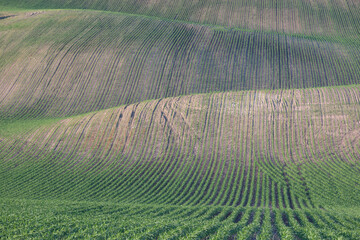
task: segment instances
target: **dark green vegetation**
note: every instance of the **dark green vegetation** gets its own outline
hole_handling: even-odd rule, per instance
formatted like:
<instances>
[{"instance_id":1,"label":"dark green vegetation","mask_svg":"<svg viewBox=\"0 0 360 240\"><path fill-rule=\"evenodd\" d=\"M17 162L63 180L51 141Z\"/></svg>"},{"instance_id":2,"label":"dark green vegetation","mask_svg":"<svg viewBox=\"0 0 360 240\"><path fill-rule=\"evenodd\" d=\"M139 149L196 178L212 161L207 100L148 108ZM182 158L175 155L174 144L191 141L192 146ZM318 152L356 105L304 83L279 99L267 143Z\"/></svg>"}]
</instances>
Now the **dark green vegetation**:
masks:
<instances>
[{"instance_id":1,"label":"dark green vegetation","mask_svg":"<svg viewBox=\"0 0 360 240\"><path fill-rule=\"evenodd\" d=\"M262 239L273 239L273 237L284 239L358 239L358 231L348 229L357 229L359 216L349 217L348 213L342 209L324 211L320 210L301 210L283 209L201 206L189 206L134 204L124 204L96 202L75 202L52 200L24 200L0 199L0 216L2 221L0 237L9 236L16 239L30 238L35 239L122 239L179 239L183 238L192 239L243 239L257 238Z\"/></svg>"},{"instance_id":2,"label":"dark green vegetation","mask_svg":"<svg viewBox=\"0 0 360 240\"><path fill-rule=\"evenodd\" d=\"M35 239L75 238L98 239L360 239L360 5L356 0L210 1L122 1L0 0L0 238Z\"/></svg>"}]
</instances>

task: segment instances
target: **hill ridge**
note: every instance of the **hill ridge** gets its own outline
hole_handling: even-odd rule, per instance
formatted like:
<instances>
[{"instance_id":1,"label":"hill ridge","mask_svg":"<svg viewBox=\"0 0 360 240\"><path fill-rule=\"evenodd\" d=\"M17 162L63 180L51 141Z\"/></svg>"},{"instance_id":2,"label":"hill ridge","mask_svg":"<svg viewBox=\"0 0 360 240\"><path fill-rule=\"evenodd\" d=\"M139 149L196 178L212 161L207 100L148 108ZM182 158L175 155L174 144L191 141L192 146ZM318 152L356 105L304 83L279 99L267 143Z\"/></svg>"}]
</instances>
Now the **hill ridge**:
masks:
<instances>
[{"instance_id":1,"label":"hill ridge","mask_svg":"<svg viewBox=\"0 0 360 240\"><path fill-rule=\"evenodd\" d=\"M35 182L42 181L41 165L55 165L59 168L46 173L62 179L69 177L76 179L75 172L86 179L98 175L104 182L103 190L99 190L100 196L105 189L107 181L126 181L142 187L134 192L132 188L122 190L121 201L139 202L156 201L173 204L179 200L169 200L164 196L160 197L155 192L164 187L170 191L172 187L164 183L179 185L175 177L189 178L184 189L194 193L194 197L177 193L190 205L202 203L200 195L207 194L218 198L206 197L208 204L224 204L248 206L269 206L274 199L268 197L268 192L260 202L255 201L257 194L263 194L261 188L262 184L271 184L284 198L273 203L273 207L283 204L285 208L307 208L321 205L325 207L342 203L341 196L336 200L331 197L337 190L345 191L344 196L352 196L353 200L347 199L348 204L356 204L358 196L352 194L357 182L353 177L360 169L356 160L358 156L350 149L358 149L359 115L359 105L356 96L359 85L350 87L272 91L245 91L194 95L161 99L143 102L81 115L47 123L43 127L34 123L34 131L20 136L20 140L11 139L11 134L1 144L3 149L11 148L10 153L5 152L2 158L11 159L10 166L19 161L17 167L7 171L9 175L39 165L31 159L37 155L44 156L44 162L40 164ZM343 174L342 180L327 179L326 174L336 174ZM208 184L209 177L219 180L217 187ZM232 176L244 176L236 185ZM228 193L221 192L221 186L228 185ZM84 188L82 195L91 194L90 189ZM318 192L321 187L323 194L315 197L314 192ZM311 124L312 133L306 131L307 124ZM64 163L57 163L53 159L63 159ZM193 179L185 169L193 171ZM3 194L10 194L11 191L3 189ZM74 185L76 180L64 181ZM124 182L110 185L115 186L129 183ZM254 131L255 126L261 128L260 132ZM111 196L109 191L108 201L117 195ZM251 190L254 184L259 191ZM315 167L319 175L313 175ZM20 182L2 185L11 186ZM15 122L11 128L18 128ZM238 141L245 146L238 147ZM7 162L2 169L8 169ZM21 149L22 155L15 154ZM281 139L278 143L271 139ZM243 191L245 195L236 195ZM273 118L276 123L269 122Z\"/></svg>"},{"instance_id":2,"label":"hill ridge","mask_svg":"<svg viewBox=\"0 0 360 240\"><path fill-rule=\"evenodd\" d=\"M258 32L217 31L208 27L166 22L136 17L84 12L58 11L27 18L25 14L6 21L8 30L3 31L4 35L3 44L8 47L3 49L0 66L0 84L2 85L0 101L0 111L2 119L19 119L23 117L56 117L69 116L145 100L198 93L263 89L284 89L356 84L360 81L359 63L360 47L288 37Z\"/></svg>"}]
</instances>

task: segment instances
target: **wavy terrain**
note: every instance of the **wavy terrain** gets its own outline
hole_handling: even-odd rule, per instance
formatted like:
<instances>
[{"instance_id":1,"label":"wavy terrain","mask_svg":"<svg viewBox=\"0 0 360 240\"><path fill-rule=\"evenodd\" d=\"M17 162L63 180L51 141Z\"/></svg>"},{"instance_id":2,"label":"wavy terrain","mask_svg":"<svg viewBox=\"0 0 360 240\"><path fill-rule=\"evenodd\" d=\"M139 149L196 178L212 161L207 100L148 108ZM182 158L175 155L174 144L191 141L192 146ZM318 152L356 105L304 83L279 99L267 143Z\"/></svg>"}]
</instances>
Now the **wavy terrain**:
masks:
<instances>
[{"instance_id":1,"label":"wavy terrain","mask_svg":"<svg viewBox=\"0 0 360 240\"><path fill-rule=\"evenodd\" d=\"M355 0L306 0L226 1L220 0L194 1L122 1L0 0L0 238L9 239L318 239L360 239L360 24L360 6Z\"/></svg>"},{"instance_id":2,"label":"wavy terrain","mask_svg":"<svg viewBox=\"0 0 360 240\"><path fill-rule=\"evenodd\" d=\"M360 9L360 3L356 0L256 0L252 1L242 0L180 0L176 1L162 0L124 0L120 1L110 0L88 0L84 1L70 0L1 0L0 4L6 7L10 7L38 9L48 8L53 9L89 9L138 14L161 18L206 24L225 26L231 28L237 27L267 31L271 31L291 33L322 34L329 35L334 34L343 33L347 36L358 38L360 27L358 23L360 19L359 13Z\"/></svg>"},{"instance_id":3,"label":"wavy terrain","mask_svg":"<svg viewBox=\"0 0 360 240\"><path fill-rule=\"evenodd\" d=\"M263 89L284 89L356 84L360 84L360 40L356 39L345 43L287 35L249 31L218 29L212 27L158 20L121 14L93 13L78 11L50 11L31 15L26 13L3 20L3 33L0 41L3 47L0 68L1 97L0 102L2 118L13 118L53 116L66 116L115 107L124 104L128 104L153 99L198 93Z\"/></svg>"}]
</instances>

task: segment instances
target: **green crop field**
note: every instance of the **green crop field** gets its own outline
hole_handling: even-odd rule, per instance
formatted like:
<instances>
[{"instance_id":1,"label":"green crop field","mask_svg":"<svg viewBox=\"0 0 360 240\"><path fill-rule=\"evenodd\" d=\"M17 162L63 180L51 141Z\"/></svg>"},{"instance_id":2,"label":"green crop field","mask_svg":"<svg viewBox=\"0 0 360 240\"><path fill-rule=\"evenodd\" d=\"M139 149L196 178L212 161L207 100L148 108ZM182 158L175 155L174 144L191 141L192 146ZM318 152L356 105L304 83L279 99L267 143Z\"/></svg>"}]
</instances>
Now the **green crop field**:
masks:
<instances>
[{"instance_id":1,"label":"green crop field","mask_svg":"<svg viewBox=\"0 0 360 240\"><path fill-rule=\"evenodd\" d=\"M136 0L0 0L0 239L297 239L360 239L360 2L355 0Z\"/></svg>"}]
</instances>

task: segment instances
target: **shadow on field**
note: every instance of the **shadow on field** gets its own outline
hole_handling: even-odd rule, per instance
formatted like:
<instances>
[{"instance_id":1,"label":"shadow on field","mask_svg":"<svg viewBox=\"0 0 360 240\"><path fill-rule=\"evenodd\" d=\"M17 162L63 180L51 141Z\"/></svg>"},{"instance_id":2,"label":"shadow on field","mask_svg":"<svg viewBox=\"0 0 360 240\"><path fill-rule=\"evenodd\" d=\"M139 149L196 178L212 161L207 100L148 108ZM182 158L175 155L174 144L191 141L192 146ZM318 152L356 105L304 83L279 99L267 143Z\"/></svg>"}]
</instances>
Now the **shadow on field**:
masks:
<instances>
[{"instance_id":1,"label":"shadow on field","mask_svg":"<svg viewBox=\"0 0 360 240\"><path fill-rule=\"evenodd\" d=\"M9 15L7 16L0 16L0 20L6 19L11 17L15 17L15 15Z\"/></svg>"}]
</instances>

